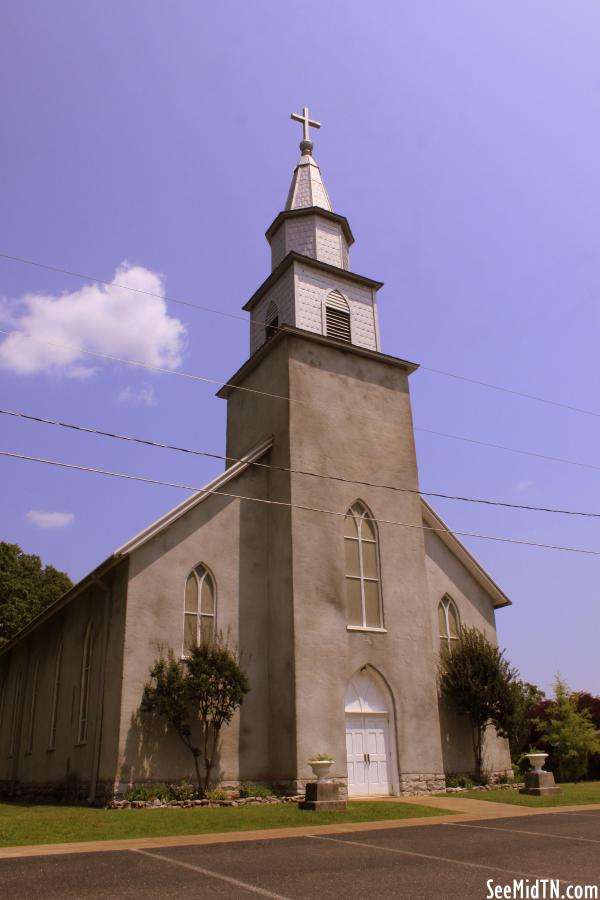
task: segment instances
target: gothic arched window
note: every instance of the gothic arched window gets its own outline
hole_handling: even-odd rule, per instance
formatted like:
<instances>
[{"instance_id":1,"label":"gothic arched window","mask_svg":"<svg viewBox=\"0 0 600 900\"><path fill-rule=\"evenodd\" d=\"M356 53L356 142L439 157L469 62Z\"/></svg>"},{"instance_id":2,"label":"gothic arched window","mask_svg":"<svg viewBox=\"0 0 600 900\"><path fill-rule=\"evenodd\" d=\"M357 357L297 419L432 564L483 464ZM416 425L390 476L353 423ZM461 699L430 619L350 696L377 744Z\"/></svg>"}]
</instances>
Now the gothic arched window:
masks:
<instances>
[{"instance_id":1,"label":"gothic arched window","mask_svg":"<svg viewBox=\"0 0 600 900\"><path fill-rule=\"evenodd\" d=\"M370 512L361 502L356 502L348 511L345 518L344 537L346 568L346 586L348 623L349 627L370 628L383 628L377 529L375 522Z\"/></svg>"},{"instance_id":2,"label":"gothic arched window","mask_svg":"<svg viewBox=\"0 0 600 900\"><path fill-rule=\"evenodd\" d=\"M266 340L268 340L277 333L279 326L279 316L278 309L275 303L271 302L268 307L265 320L265 324L266 328L265 332Z\"/></svg>"},{"instance_id":3,"label":"gothic arched window","mask_svg":"<svg viewBox=\"0 0 600 900\"><path fill-rule=\"evenodd\" d=\"M86 630L83 647L80 686L80 696L78 726L78 743L83 743L87 742L88 728L89 698L91 674L93 642L93 633L92 624L90 620Z\"/></svg>"},{"instance_id":4,"label":"gothic arched window","mask_svg":"<svg viewBox=\"0 0 600 900\"><path fill-rule=\"evenodd\" d=\"M446 647L450 650L452 649L452 644L458 640L460 635L460 622L458 612L454 601L447 595L441 599L438 608L438 617L440 641L441 648Z\"/></svg>"},{"instance_id":5,"label":"gothic arched window","mask_svg":"<svg viewBox=\"0 0 600 900\"><path fill-rule=\"evenodd\" d=\"M54 673L54 679L51 708L48 750L54 750L56 746L56 741L57 725L60 691L63 645L61 640L57 648L55 660Z\"/></svg>"},{"instance_id":6,"label":"gothic arched window","mask_svg":"<svg viewBox=\"0 0 600 900\"><path fill-rule=\"evenodd\" d=\"M335 290L330 292L325 301L325 323L326 335L344 341L351 342L351 318L350 309L348 303L340 291Z\"/></svg>"},{"instance_id":7,"label":"gothic arched window","mask_svg":"<svg viewBox=\"0 0 600 900\"><path fill-rule=\"evenodd\" d=\"M188 576L185 589L184 618L184 637L183 646L184 656L194 646L202 643L211 641L215 633L216 595L214 580L205 565L199 565Z\"/></svg>"}]
</instances>

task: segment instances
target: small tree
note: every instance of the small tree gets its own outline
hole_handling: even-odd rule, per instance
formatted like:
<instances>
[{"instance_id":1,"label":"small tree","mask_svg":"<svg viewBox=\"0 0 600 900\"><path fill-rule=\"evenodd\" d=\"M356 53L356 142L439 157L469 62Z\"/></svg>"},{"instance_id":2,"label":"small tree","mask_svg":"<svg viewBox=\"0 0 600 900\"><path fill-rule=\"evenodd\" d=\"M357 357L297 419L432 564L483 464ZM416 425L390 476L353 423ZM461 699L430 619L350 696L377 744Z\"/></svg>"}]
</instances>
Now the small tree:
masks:
<instances>
[{"instance_id":1,"label":"small tree","mask_svg":"<svg viewBox=\"0 0 600 900\"><path fill-rule=\"evenodd\" d=\"M488 725L492 724L500 736L507 737L514 717L515 694L512 685L518 673L511 667L501 651L488 640L485 635L475 628L464 627L458 640L453 642L452 648L443 647L440 655L439 668L439 684L441 696L447 698L459 712L468 717L471 725L476 778L481 781L483 773L483 754L485 731Z\"/></svg>"},{"instance_id":2,"label":"small tree","mask_svg":"<svg viewBox=\"0 0 600 900\"><path fill-rule=\"evenodd\" d=\"M246 675L240 665L238 653L229 647L220 633L213 641L203 643L190 649L187 657L179 662L172 650L158 658L150 672L150 680L145 686L140 711L164 717L193 756L199 794L204 795L210 784L219 746L220 733L223 725L228 724L250 689Z\"/></svg>"},{"instance_id":3,"label":"small tree","mask_svg":"<svg viewBox=\"0 0 600 900\"><path fill-rule=\"evenodd\" d=\"M591 754L600 752L600 740L597 736L595 727L588 709L578 709L577 695L571 694L565 681L557 674L554 683L555 699L548 704L546 720L538 722L541 741L551 747L555 768L555 773L558 781L577 781L587 774L589 758Z\"/></svg>"}]
</instances>

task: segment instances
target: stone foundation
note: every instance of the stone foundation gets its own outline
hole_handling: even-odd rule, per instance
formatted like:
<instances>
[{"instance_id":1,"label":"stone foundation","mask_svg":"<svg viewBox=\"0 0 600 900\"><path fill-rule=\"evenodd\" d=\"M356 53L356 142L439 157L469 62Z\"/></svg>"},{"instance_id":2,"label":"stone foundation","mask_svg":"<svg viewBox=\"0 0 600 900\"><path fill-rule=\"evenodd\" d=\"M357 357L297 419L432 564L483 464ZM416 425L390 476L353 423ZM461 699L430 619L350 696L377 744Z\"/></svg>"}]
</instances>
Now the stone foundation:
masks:
<instances>
[{"instance_id":1,"label":"stone foundation","mask_svg":"<svg viewBox=\"0 0 600 900\"><path fill-rule=\"evenodd\" d=\"M399 796L415 796L424 795L445 790L445 777L443 773L403 773L399 779Z\"/></svg>"}]
</instances>

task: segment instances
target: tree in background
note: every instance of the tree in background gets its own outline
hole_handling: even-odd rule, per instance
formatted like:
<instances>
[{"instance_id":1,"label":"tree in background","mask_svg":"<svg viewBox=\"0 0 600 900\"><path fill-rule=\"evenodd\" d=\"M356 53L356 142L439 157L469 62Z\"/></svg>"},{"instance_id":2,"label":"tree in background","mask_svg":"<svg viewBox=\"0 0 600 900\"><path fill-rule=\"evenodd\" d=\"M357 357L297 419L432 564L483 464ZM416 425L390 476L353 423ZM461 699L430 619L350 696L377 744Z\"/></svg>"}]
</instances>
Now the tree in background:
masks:
<instances>
[{"instance_id":1,"label":"tree in background","mask_svg":"<svg viewBox=\"0 0 600 900\"><path fill-rule=\"evenodd\" d=\"M590 755L600 752L600 741L589 709L578 707L578 695L572 694L564 680L557 674L554 684L555 699L546 703L546 714L544 719L537 721L541 746L547 745L551 752L553 769L558 781L576 781L581 779L587 774Z\"/></svg>"},{"instance_id":2,"label":"tree in background","mask_svg":"<svg viewBox=\"0 0 600 900\"><path fill-rule=\"evenodd\" d=\"M513 713L507 725L507 731L513 763L518 763L522 756L536 741L533 736L536 727L535 718L537 712L546 699L543 691L531 683L516 680L511 682L510 689L513 694Z\"/></svg>"},{"instance_id":3,"label":"tree in background","mask_svg":"<svg viewBox=\"0 0 600 900\"><path fill-rule=\"evenodd\" d=\"M73 585L68 575L50 565L43 566L40 558L36 555L26 554L18 545L0 542L0 647L9 641L36 616L55 601Z\"/></svg>"},{"instance_id":4,"label":"tree in background","mask_svg":"<svg viewBox=\"0 0 600 900\"><path fill-rule=\"evenodd\" d=\"M218 752L220 735L223 725L228 724L250 689L246 675L241 667L238 653L230 648L226 639L220 633L212 640L191 648L184 660L177 660L172 650L157 659L150 673L150 681L146 684L141 705L141 711L165 718L193 757L199 794L203 796L210 786Z\"/></svg>"},{"instance_id":5,"label":"tree in background","mask_svg":"<svg viewBox=\"0 0 600 900\"><path fill-rule=\"evenodd\" d=\"M600 697L592 695L588 692L582 691L573 693L576 700L578 711L588 710L591 716L597 734L600 735ZM600 746L597 751L591 754L589 760L588 777L596 780L600 779Z\"/></svg>"},{"instance_id":6,"label":"tree in background","mask_svg":"<svg viewBox=\"0 0 600 900\"><path fill-rule=\"evenodd\" d=\"M483 774L483 756L485 732L488 725L493 725L500 737L507 737L515 716L515 692L512 686L518 673L511 667L501 651L488 640L483 633L475 628L464 627L457 641L452 642L452 648L443 647L440 655L439 666L439 685L441 696L449 700L458 712L466 716L471 724L476 778L481 782Z\"/></svg>"}]
</instances>

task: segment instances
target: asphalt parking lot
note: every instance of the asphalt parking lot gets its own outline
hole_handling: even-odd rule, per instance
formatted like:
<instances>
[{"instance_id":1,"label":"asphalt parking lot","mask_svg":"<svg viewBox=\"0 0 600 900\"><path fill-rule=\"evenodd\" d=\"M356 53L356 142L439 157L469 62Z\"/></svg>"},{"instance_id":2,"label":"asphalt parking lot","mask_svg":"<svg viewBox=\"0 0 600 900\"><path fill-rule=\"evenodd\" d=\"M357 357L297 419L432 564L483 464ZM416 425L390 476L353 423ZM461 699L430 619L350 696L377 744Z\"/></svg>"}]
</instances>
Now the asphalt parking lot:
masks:
<instances>
[{"instance_id":1,"label":"asphalt parking lot","mask_svg":"<svg viewBox=\"0 0 600 900\"><path fill-rule=\"evenodd\" d=\"M246 898L259 896L287 900L328 900L370 898L490 898L489 879L493 888L522 880L530 889L537 879L558 879L558 894L544 893L540 882L538 897L567 896L575 885L594 885L600 900L600 810L550 814L354 832L228 843L9 859L0 860L0 896L11 900L113 898Z\"/></svg>"}]
</instances>

